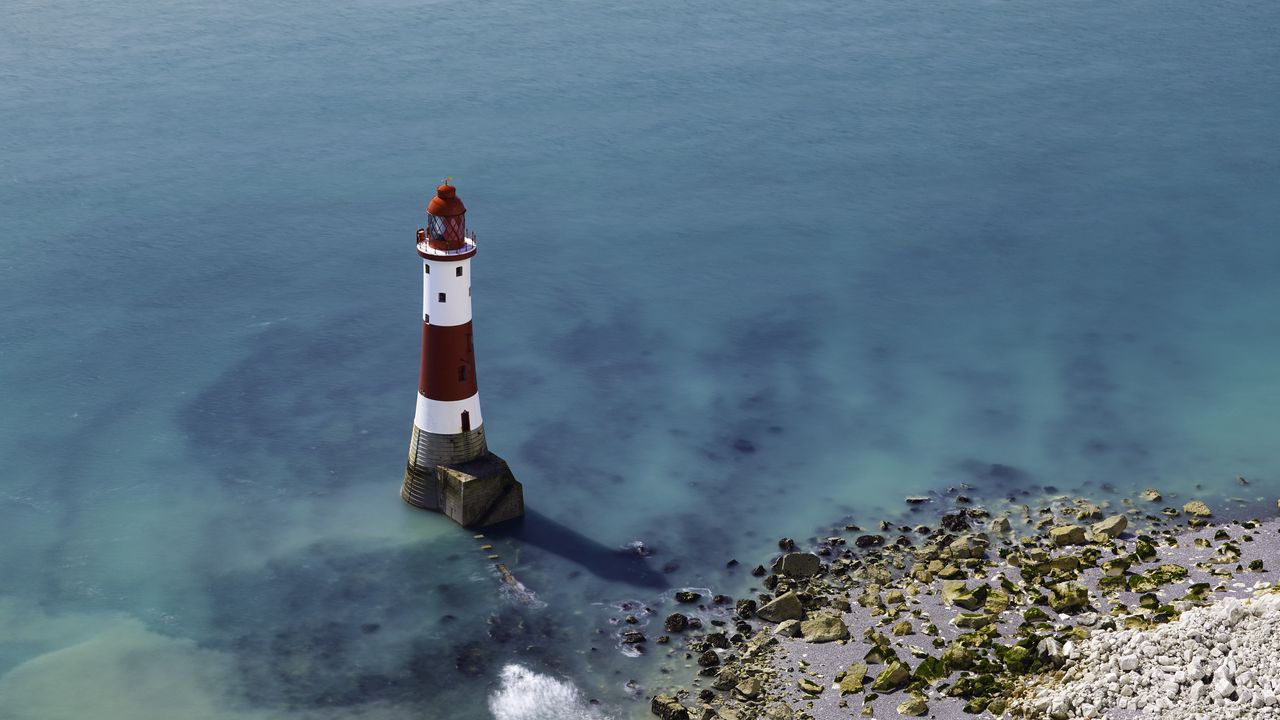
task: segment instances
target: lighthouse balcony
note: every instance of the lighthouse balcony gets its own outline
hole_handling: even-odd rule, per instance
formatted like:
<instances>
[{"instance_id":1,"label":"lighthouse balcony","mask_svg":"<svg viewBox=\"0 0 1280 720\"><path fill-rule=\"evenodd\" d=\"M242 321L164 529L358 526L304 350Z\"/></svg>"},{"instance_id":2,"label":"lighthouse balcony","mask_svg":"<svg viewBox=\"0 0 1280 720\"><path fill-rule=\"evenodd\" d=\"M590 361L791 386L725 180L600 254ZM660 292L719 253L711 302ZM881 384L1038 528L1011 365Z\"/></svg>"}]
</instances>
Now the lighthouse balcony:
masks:
<instances>
[{"instance_id":1,"label":"lighthouse balcony","mask_svg":"<svg viewBox=\"0 0 1280 720\"><path fill-rule=\"evenodd\" d=\"M468 231L462 244L458 248L445 249L431 246L429 240L421 239L415 244L419 255L428 259L451 260L465 259L475 254L477 248L475 234Z\"/></svg>"}]
</instances>

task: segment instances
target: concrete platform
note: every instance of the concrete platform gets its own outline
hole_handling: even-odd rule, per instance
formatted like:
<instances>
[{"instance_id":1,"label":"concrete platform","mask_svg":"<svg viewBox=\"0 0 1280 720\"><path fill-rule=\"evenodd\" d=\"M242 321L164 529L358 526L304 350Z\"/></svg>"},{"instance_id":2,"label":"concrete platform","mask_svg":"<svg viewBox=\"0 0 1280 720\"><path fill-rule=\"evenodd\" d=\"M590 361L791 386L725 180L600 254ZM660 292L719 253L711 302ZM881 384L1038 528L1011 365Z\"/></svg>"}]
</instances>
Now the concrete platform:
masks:
<instances>
[{"instance_id":1,"label":"concrete platform","mask_svg":"<svg viewBox=\"0 0 1280 720\"><path fill-rule=\"evenodd\" d=\"M517 481L505 460L495 454L487 451L478 458L462 463L435 465L433 483L416 483L412 489L407 479L402 498L411 505L441 512L464 527L476 528L518 518L524 515L523 491L521 483ZM422 493L434 484L434 492ZM422 497L429 494L434 497Z\"/></svg>"}]
</instances>

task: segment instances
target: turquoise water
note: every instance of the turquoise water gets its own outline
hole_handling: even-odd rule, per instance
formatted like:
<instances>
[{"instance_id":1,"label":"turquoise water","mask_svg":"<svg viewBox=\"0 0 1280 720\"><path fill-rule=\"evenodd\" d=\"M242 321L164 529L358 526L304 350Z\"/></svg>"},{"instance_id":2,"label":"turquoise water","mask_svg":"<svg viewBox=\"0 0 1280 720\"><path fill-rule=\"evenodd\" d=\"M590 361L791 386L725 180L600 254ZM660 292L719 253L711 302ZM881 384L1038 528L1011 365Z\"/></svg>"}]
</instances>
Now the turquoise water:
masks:
<instances>
[{"instance_id":1,"label":"turquoise water","mask_svg":"<svg viewBox=\"0 0 1280 720\"><path fill-rule=\"evenodd\" d=\"M0 718L437 718L646 717L644 697L680 674L658 645L638 659L619 652L615 624L627 602L665 612L675 587L744 593L748 569L782 534L803 537L846 516L868 523L899 508L902 496L968 483L991 497L1051 485L1065 492L1156 485L1170 495L1274 497L1279 492L1280 356L1280 160L1280 9L1271 2L875 3L358 3L15 2L0 12ZM531 519L488 542L540 600L529 608L507 596L471 534L398 501L416 387L420 279L412 238L433 184L454 175L480 241L474 279L478 370L489 440L524 480ZM623 548L638 540L655 552L645 559Z\"/></svg>"}]
</instances>

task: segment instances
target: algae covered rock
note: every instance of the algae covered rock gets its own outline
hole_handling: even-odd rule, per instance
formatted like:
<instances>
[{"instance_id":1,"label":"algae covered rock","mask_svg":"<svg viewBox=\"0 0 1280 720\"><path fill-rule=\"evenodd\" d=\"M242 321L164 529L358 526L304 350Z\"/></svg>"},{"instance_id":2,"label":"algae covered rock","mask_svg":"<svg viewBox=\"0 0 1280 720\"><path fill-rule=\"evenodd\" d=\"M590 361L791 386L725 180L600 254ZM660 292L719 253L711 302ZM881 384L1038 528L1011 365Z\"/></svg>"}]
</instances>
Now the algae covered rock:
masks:
<instances>
[{"instance_id":1,"label":"algae covered rock","mask_svg":"<svg viewBox=\"0 0 1280 720\"><path fill-rule=\"evenodd\" d=\"M973 655L968 649L961 645L957 644L953 644L942 654L941 659L948 669L953 670L969 669L974 665L975 661Z\"/></svg>"},{"instance_id":2,"label":"algae covered rock","mask_svg":"<svg viewBox=\"0 0 1280 720\"><path fill-rule=\"evenodd\" d=\"M1061 612L1083 608L1089 606L1089 597L1087 589L1081 584L1074 582L1064 582L1053 585L1050 589L1049 605L1056 611Z\"/></svg>"},{"instance_id":3,"label":"algae covered rock","mask_svg":"<svg viewBox=\"0 0 1280 720\"><path fill-rule=\"evenodd\" d=\"M923 659L916 668L914 676L928 683L932 683L947 677L949 673L946 663L943 660L930 656Z\"/></svg>"},{"instance_id":4,"label":"algae covered rock","mask_svg":"<svg viewBox=\"0 0 1280 720\"><path fill-rule=\"evenodd\" d=\"M924 699L918 696L914 696L898 705L896 709L899 715L906 716L924 716L928 711L928 707Z\"/></svg>"},{"instance_id":5,"label":"algae covered rock","mask_svg":"<svg viewBox=\"0 0 1280 720\"><path fill-rule=\"evenodd\" d=\"M893 661L880 673L876 677L872 682L871 689L877 692L888 692L903 686L910 678L910 672L906 665L899 661Z\"/></svg>"},{"instance_id":6,"label":"algae covered rock","mask_svg":"<svg viewBox=\"0 0 1280 720\"><path fill-rule=\"evenodd\" d=\"M954 618L954 623L958 628L977 629L983 628L994 623L996 619L994 616L984 613L972 613L964 612L959 614Z\"/></svg>"}]
</instances>

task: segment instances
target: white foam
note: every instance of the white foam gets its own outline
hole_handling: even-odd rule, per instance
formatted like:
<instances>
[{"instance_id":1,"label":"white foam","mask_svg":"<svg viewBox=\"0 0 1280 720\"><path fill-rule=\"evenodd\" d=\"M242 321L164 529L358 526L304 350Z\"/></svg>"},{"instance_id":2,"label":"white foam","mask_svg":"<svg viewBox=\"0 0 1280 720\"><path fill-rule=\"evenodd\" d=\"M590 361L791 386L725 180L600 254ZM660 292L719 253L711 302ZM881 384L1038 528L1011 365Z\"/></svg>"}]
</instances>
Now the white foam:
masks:
<instances>
[{"instance_id":1,"label":"white foam","mask_svg":"<svg viewBox=\"0 0 1280 720\"><path fill-rule=\"evenodd\" d=\"M490 695L488 703L490 711L496 720L609 720L609 716L605 714L598 708L592 707L572 683L532 671L520 665L512 664L504 667L500 675L500 687Z\"/></svg>"}]
</instances>

